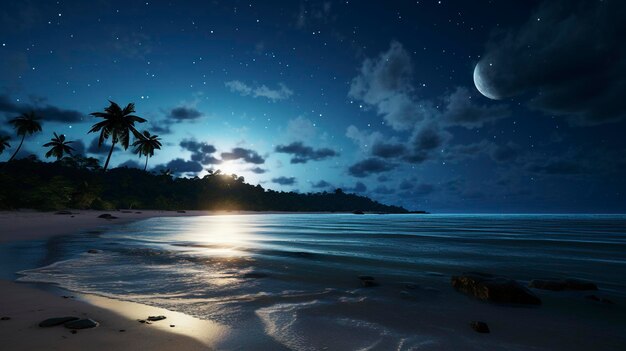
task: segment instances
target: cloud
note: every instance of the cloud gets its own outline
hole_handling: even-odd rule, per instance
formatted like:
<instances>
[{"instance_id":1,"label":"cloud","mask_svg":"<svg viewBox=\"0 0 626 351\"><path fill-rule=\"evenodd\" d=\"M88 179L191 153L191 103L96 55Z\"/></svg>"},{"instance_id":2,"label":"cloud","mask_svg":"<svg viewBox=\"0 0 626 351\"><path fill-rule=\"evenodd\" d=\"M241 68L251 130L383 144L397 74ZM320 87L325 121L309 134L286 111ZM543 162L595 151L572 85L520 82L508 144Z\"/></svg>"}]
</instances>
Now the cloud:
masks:
<instances>
[{"instance_id":1,"label":"cloud","mask_svg":"<svg viewBox=\"0 0 626 351\"><path fill-rule=\"evenodd\" d=\"M110 141L105 141L99 148L98 143L99 138L93 138L86 150L88 154L89 153L99 155L106 155L109 153L111 146ZM114 148L114 152L122 150L116 145Z\"/></svg>"},{"instance_id":2,"label":"cloud","mask_svg":"<svg viewBox=\"0 0 626 351\"><path fill-rule=\"evenodd\" d=\"M626 47L623 43L626 26L623 15L626 11L626 1L577 1L555 0L543 2L521 26L496 35L489 43L476 68L475 80L486 94L496 98L519 96L530 96L529 105L550 115L559 115L568 117L572 123L586 125L622 120L626 117L626 86L623 82L626 74Z\"/></svg>"},{"instance_id":3,"label":"cloud","mask_svg":"<svg viewBox=\"0 0 626 351\"><path fill-rule=\"evenodd\" d=\"M520 156L521 148L515 143L510 142L504 145L496 145L494 144L491 150L490 155L493 160L497 162L507 162L516 160Z\"/></svg>"},{"instance_id":4,"label":"cloud","mask_svg":"<svg viewBox=\"0 0 626 351\"><path fill-rule=\"evenodd\" d=\"M172 134L171 125L171 124L166 121L162 121L161 124L150 123L150 127L149 130L154 133L159 135L163 135Z\"/></svg>"},{"instance_id":5,"label":"cloud","mask_svg":"<svg viewBox=\"0 0 626 351\"><path fill-rule=\"evenodd\" d=\"M388 186L383 185L379 185L381 186L376 187L373 191L378 194L386 195L395 193L395 190L387 187Z\"/></svg>"},{"instance_id":6,"label":"cloud","mask_svg":"<svg viewBox=\"0 0 626 351\"><path fill-rule=\"evenodd\" d=\"M294 142L288 145L280 145L276 146L275 151L279 153L285 153L293 155L293 156L289 162L293 164L306 163L309 161L319 161L331 157L338 156L337 152L331 149L327 148L313 149L312 147L306 146L301 142Z\"/></svg>"},{"instance_id":7,"label":"cloud","mask_svg":"<svg viewBox=\"0 0 626 351\"><path fill-rule=\"evenodd\" d=\"M491 105L480 105L472 102L473 95L466 87L457 87L455 91L444 98L445 110L441 117L444 122L450 125L457 125L465 127L469 129L482 127L485 123L491 123L510 116L510 112L507 106L501 104Z\"/></svg>"},{"instance_id":8,"label":"cloud","mask_svg":"<svg viewBox=\"0 0 626 351\"><path fill-rule=\"evenodd\" d=\"M367 191L367 187L364 183L360 182L356 182L354 187L349 187L345 189L346 191L358 193L362 193Z\"/></svg>"},{"instance_id":9,"label":"cloud","mask_svg":"<svg viewBox=\"0 0 626 351\"><path fill-rule=\"evenodd\" d=\"M260 167L254 167L247 170L256 174L263 174L267 172L267 169L264 169Z\"/></svg>"},{"instance_id":10,"label":"cloud","mask_svg":"<svg viewBox=\"0 0 626 351\"><path fill-rule=\"evenodd\" d=\"M360 67L359 75L352 80L348 96L353 99L361 101L368 106L376 107L377 111L391 127L397 130L405 130L412 129L417 122L436 113L436 109L428 101L416 101L413 96L415 90L412 84L413 70L410 55L398 41L392 41L389 50L380 54L377 58L367 58Z\"/></svg>"},{"instance_id":11,"label":"cloud","mask_svg":"<svg viewBox=\"0 0 626 351\"><path fill-rule=\"evenodd\" d=\"M71 146L74 150L72 153L74 155L84 155L86 151L86 147L83 141L79 139L80 140L73 140ZM2 135L1 132L0 135Z\"/></svg>"},{"instance_id":12,"label":"cloud","mask_svg":"<svg viewBox=\"0 0 626 351\"><path fill-rule=\"evenodd\" d=\"M180 106L172 109L169 113L169 117L173 119L181 121L184 120L194 120L198 119L204 115L195 108L191 107Z\"/></svg>"},{"instance_id":13,"label":"cloud","mask_svg":"<svg viewBox=\"0 0 626 351\"><path fill-rule=\"evenodd\" d=\"M176 174L193 173L197 173L202 171L203 169L202 165L198 162L195 161L185 160L181 158L170 160L167 164L155 166L154 170L166 169L170 169L172 173Z\"/></svg>"},{"instance_id":14,"label":"cloud","mask_svg":"<svg viewBox=\"0 0 626 351\"><path fill-rule=\"evenodd\" d=\"M327 188L332 187L332 184L324 180L321 180L316 183L313 183L312 186L314 188Z\"/></svg>"},{"instance_id":15,"label":"cloud","mask_svg":"<svg viewBox=\"0 0 626 351\"><path fill-rule=\"evenodd\" d=\"M288 121L287 129L287 133L291 139L300 139L309 140L314 138L316 134L316 128L312 121L306 118L299 116L298 118L292 119Z\"/></svg>"},{"instance_id":16,"label":"cloud","mask_svg":"<svg viewBox=\"0 0 626 351\"><path fill-rule=\"evenodd\" d=\"M204 142L199 142L193 139L185 139L180 142L180 146L184 149L189 151L192 153L191 158L192 161L198 162L203 165L216 164L220 164L222 161L212 156L212 154L216 152L216 148L212 145L208 144Z\"/></svg>"},{"instance_id":17,"label":"cloud","mask_svg":"<svg viewBox=\"0 0 626 351\"><path fill-rule=\"evenodd\" d=\"M376 131L370 133L359 129L353 125L349 125L346 131L346 136L354 142L358 146L363 150L366 151L370 149L372 145L384 139L383 135L380 132Z\"/></svg>"},{"instance_id":18,"label":"cloud","mask_svg":"<svg viewBox=\"0 0 626 351\"><path fill-rule=\"evenodd\" d=\"M273 184L274 183L281 185L293 185L297 182L295 178L296 177L286 177L282 176L280 177L274 178L271 180Z\"/></svg>"},{"instance_id":19,"label":"cloud","mask_svg":"<svg viewBox=\"0 0 626 351\"><path fill-rule=\"evenodd\" d=\"M133 160L128 160L124 162L119 164L117 167L118 168L126 167L127 168L132 168L143 169L143 165L142 167L137 161Z\"/></svg>"},{"instance_id":20,"label":"cloud","mask_svg":"<svg viewBox=\"0 0 626 351\"><path fill-rule=\"evenodd\" d=\"M453 137L450 133L441 128L439 124L435 122L429 122L423 124L416 128L410 140L408 148L409 148L408 154L406 155L405 160L414 163L421 163L432 157L432 153L436 150L440 148L449 141Z\"/></svg>"},{"instance_id":21,"label":"cloud","mask_svg":"<svg viewBox=\"0 0 626 351\"><path fill-rule=\"evenodd\" d=\"M550 175L571 175L580 174L586 172L586 168L580 162L576 162L568 160L556 158L552 158L544 161L537 161L531 162L526 165L526 169L532 173L536 173Z\"/></svg>"},{"instance_id":22,"label":"cloud","mask_svg":"<svg viewBox=\"0 0 626 351\"><path fill-rule=\"evenodd\" d=\"M264 85L252 87L241 81L237 80L225 82L225 86L230 89L231 92L236 92L243 96L262 97L266 98L274 102L287 99L294 94L288 87L282 83L278 83L278 89L272 89Z\"/></svg>"},{"instance_id":23,"label":"cloud","mask_svg":"<svg viewBox=\"0 0 626 351\"><path fill-rule=\"evenodd\" d=\"M372 155L383 158L395 158L403 156L407 150L406 146L400 143L386 143L381 141L375 143L372 147Z\"/></svg>"},{"instance_id":24,"label":"cloud","mask_svg":"<svg viewBox=\"0 0 626 351\"><path fill-rule=\"evenodd\" d=\"M57 122L64 122L68 123L75 122L82 122L85 116L80 112L75 110L65 109L50 105L40 106L41 103L45 102L45 99L38 99L37 103L19 103L12 99L7 95L0 95L0 112L4 112L6 114L19 114L29 112L33 112L44 121Z\"/></svg>"},{"instance_id":25,"label":"cloud","mask_svg":"<svg viewBox=\"0 0 626 351\"><path fill-rule=\"evenodd\" d=\"M266 160L255 151L238 147L232 149L231 152L227 152L221 153L221 158L226 161L229 160L235 160L242 159L248 163L259 164L263 164Z\"/></svg>"},{"instance_id":26,"label":"cloud","mask_svg":"<svg viewBox=\"0 0 626 351\"><path fill-rule=\"evenodd\" d=\"M377 158L368 158L356 163L349 167L348 172L351 176L362 178L370 175L371 174L381 173L389 171L393 169L395 165L384 160Z\"/></svg>"}]
</instances>

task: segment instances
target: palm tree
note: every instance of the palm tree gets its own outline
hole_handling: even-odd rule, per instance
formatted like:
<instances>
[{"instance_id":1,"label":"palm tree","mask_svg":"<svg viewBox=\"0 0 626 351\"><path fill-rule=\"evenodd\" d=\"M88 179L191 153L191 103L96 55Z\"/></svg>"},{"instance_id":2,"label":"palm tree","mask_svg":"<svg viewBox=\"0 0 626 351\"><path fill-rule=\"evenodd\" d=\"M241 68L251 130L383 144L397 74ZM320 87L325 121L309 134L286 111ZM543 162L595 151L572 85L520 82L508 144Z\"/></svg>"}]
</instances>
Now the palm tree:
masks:
<instances>
[{"instance_id":1,"label":"palm tree","mask_svg":"<svg viewBox=\"0 0 626 351\"><path fill-rule=\"evenodd\" d=\"M133 124L146 122L146 120L132 114L135 112L134 103L129 103L123 110L119 105L114 102L109 100L110 106L105 108L103 112L95 112L90 114L95 117L103 118L104 120L93 125L88 133L96 132L100 131L98 146L100 147L110 135L112 139L112 144L105 163L103 170L106 171L114 148L116 143L121 143L125 150L129 148L129 134L132 132L137 139L142 137Z\"/></svg>"},{"instance_id":2,"label":"palm tree","mask_svg":"<svg viewBox=\"0 0 626 351\"><path fill-rule=\"evenodd\" d=\"M143 131L142 137L137 139L132 145L137 148L133 151L141 157L142 155L146 156L146 160L144 168L144 172L147 168L148 159L154 155L154 149L160 149L162 145L158 136L159 135L152 135L147 131Z\"/></svg>"},{"instance_id":3,"label":"palm tree","mask_svg":"<svg viewBox=\"0 0 626 351\"><path fill-rule=\"evenodd\" d=\"M52 147L45 155L46 158L53 156L60 160L65 153L71 155L74 150L71 146L68 145L72 143L72 141L65 141L65 135L61 134L59 137L55 132L54 135L50 142L43 145L45 147Z\"/></svg>"},{"instance_id":4,"label":"palm tree","mask_svg":"<svg viewBox=\"0 0 626 351\"><path fill-rule=\"evenodd\" d=\"M10 147L10 144L7 142L11 139L10 138L9 136L0 136L0 154L2 154L3 153L5 149Z\"/></svg>"},{"instance_id":5,"label":"palm tree","mask_svg":"<svg viewBox=\"0 0 626 351\"><path fill-rule=\"evenodd\" d=\"M19 116L14 118L9 121L13 126L16 131L18 136L22 136L20 143L15 151L8 161L9 162L14 159L23 144L24 140L27 135L31 135L38 132L42 130L40 123L38 121L39 118L32 112L24 113Z\"/></svg>"}]
</instances>

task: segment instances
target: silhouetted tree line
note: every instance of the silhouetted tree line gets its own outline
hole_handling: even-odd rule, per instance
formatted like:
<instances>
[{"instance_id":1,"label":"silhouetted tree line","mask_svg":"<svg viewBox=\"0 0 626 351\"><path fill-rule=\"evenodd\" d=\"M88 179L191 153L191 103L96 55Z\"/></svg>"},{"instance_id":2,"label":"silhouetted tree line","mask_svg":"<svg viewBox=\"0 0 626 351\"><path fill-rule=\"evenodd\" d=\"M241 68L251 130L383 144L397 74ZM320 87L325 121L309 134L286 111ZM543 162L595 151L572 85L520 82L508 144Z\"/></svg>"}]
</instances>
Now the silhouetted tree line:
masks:
<instances>
[{"instance_id":1,"label":"silhouetted tree line","mask_svg":"<svg viewBox=\"0 0 626 351\"><path fill-rule=\"evenodd\" d=\"M226 175L218 172L209 174L201 178L175 178L167 171L153 173L133 168L116 168L103 172L98 160L81 156L64 157L52 163L39 161L35 156L0 164L0 209L32 208L40 210L79 209L92 209L105 210L134 208L168 210L240 210L263 211L352 211L356 210L389 213L407 213L405 208L381 204L366 197L344 193L340 188L332 192L311 193L279 192L245 183L244 178L236 175Z\"/></svg>"},{"instance_id":2,"label":"silhouetted tree line","mask_svg":"<svg viewBox=\"0 0 626 351\"><path fill-rule=\"evenodd\" d=\"M6 163L0 163L0 209L28 208L46 210L73 208L106 210L120 208L135 208L173 210L188 209L213 210L296 211L371 211L393 213L407 213L404 208L384 205L365 197L344 193L339 188L333 193L302 194L291 192L278 192L244 183L244 178L212 171L204 178L173 178L168 170L157 173L146 172L148 160L162 145L158 136L146 131L140 132L134 124L147 122L144 118L135 115L134 103L129 103L123 108L111 100L103 112L94 112L89 115L102 120L93 125L88 133L99 133L98 144L100 148L109 138L111 143L104 167L100 167L98 159L73 154L72 141L66 140L65 136L54 133L52 140L42 146L50 149L44 156L57 158L55 163L41 162L33 155L25 159L15 159L26 137L42 131L40 116L28 112L9 120L21 142ZM146 157L143 171L129 168L118 168L107 170L111 156L117 143L125 150L130 146L135 147L134 153ZM0 136L0 154L11 147L9 136ZM132 136L135 142L130 142Z\"/></svg>"}]
</instances>

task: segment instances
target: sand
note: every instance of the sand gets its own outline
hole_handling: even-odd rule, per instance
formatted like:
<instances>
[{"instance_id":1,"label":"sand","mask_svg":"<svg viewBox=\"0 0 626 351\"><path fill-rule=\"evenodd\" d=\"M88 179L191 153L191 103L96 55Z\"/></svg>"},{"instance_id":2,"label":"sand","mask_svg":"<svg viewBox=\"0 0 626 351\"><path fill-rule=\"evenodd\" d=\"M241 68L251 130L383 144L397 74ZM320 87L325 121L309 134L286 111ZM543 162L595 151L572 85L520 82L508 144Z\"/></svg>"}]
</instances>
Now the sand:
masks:
<instances>
[{"instance_id":1,"label":"sand","mask_svg":"<svg viewBox=\"0 0 626 351\"><path fill-rule=\"evenodd\" d=\"M9 320L0 320L0 350L85 350L207 350L223 336L228 333L227 329L213 322L200 320L180 313L134 303L118 301L102 297L67 293L74 297L68 298L35 285L0 280L0 317L9 317ZM167 211L145 211L126 213L115 211L74 211L73 216L31 211L0 212L0 243L21 240L43 240L52 236L76 233L102 226L160 216L189 216L210 214L202 211L189 211L182 213ZM93 329L81 330L74 334L62 326L47 328L38 327L39 322L50 317L72 316L95 319L101 325ZM150 324L139 323L137 319L144 319L151 315L165 315L168 319ZM119 218L112 220L97 218L101 213L110 213Z\"/></svg>"}]
</instances>

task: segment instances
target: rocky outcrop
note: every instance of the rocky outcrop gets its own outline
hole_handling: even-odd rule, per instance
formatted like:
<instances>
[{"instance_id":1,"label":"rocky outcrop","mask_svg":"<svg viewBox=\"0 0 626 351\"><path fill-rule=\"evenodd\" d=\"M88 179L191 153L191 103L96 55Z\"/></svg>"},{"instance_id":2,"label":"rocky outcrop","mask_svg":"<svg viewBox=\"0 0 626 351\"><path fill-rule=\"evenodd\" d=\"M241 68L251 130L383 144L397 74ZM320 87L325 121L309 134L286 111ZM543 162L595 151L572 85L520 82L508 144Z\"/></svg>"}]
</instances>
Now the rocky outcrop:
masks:
<instances>
[{"instance_id":1,"label":"rocky outcrop","mask_svg":"<svg viewBox=\"0 0 626 351\"><path fill-rule=\"evenodd\" d=\"M453 276L451 280L452 286L457 290L481 300L497 303L526 304L531 305L537 305L541 304L541 300L528 289L514 280L489 274L476 272L468 272L458 276Z\"/></svg>"},{"instance_id":2,"label":"rocky outcrop","mask_svg":"<svg viewBox=\"0 0 626 351\"><path fill-rule=\"evenodd\" d=\"M475 330L476 332L481 333L490 333L490 330L488 326L485 322L479 321L471 321L470 324L471 328Z\"/></svg>"},{"instance_id":3,"label":"rocky outcrop","mask_svg":"<svg viewBox=\"0 0 626 351\"><path fill-rule=\"evenodd\" d=\"M60 317L50 318L43 321L39 323L39 327L52 327L62 325L69 322L75 321L80 319L81 318L70 316L66 316L68 317Z\"/></svg>"}]
</instances>

